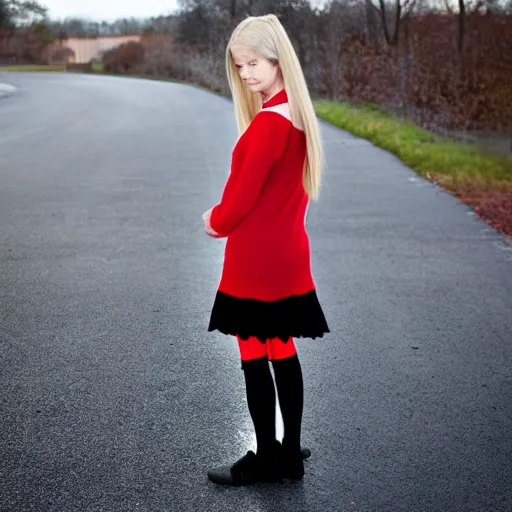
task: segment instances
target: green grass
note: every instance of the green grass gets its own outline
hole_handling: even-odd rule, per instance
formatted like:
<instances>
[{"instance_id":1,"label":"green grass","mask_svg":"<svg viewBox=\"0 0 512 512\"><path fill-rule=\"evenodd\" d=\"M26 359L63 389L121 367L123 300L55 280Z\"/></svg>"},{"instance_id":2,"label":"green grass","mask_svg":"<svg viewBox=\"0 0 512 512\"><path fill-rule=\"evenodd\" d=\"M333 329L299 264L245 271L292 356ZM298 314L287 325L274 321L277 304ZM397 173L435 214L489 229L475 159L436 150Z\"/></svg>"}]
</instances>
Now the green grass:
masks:
<instances>
[{"instance_id":1,"label":"green grass","mask_svg":"<svg viewBox=\"0 0 512 512\"><path fill-rule=\"evenodd\" d=\"M0 66L0 71L15 72L50 72L65 71L65 67L62 65L48 66L50 65L23 65L19 66Z\"/></svg>"},{"instance_id":2,"label":"green grass","mask_svg":"<svg viewBox=\"0 0 512 512\"><path fill-rule=\"evenodd\" d=\"M100 61L94 61L91 63L92 71L95 73L102 73L104 69L103 63Z\"/></svg>"},{"instance_id":3,"label":"green grass","mask_svg":"<svg viewBox=\"0 0 512 512\"><path fill-rule=\"evenodd\" d=\"M0 66L0 71L15 72L62 72L67 70L67 65L15 65L13 66ZM103 63L95 61L91 63L92 72L97 73L103 73Z\"/></svg>"},{"instance_id":4,"label":"green grass","mask_svg":"<svg viewBox=\"0 0 512 512\"><path fill-rule=\"evenodd\" d=\"M376 145L393 153L410 167L426 178L435 181L457 195L470 195L491 190L512 190L512 158L484 152L474 147L442 138L418 127L411 122L401 120L389 114L380 111L373 105L355 106L320 100L314 102L317 115L332 124L371 141Z\"/></svg>"}]
</instances>

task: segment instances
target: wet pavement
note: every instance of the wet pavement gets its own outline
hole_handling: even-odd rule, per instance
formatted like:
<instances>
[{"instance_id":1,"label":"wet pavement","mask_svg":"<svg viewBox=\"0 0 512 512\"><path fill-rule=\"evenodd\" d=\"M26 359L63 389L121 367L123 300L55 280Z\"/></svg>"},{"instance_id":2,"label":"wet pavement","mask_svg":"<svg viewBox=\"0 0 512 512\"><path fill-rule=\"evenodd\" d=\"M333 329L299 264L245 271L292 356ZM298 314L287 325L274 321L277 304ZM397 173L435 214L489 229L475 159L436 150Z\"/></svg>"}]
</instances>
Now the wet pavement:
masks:
<instances>
[{"instance_id":1,"label":"wet pavement","mask_svg":"<svg viewBox=\"0 0 512 512\"><path fill-rule=\"evenodd\" d=\"M16 87L16 94L0 99L0 453L0 511L207 511L233 511L510 512L512 505L512 248L466 206L412 172L392 155L335 128L322 124L327 162L322 200L311 205L308 216L314 278L332 332L322 340L297 340L305 381L303 443L313 450L302 482L231 489L215 487L206 478L207 468L236 459L255 446L235 340L205 331L221 270L224 242L205 236L200 215L220 198L237 132L231 102L194 87L154 81L83 75L0 73L0 82Z\"/></svg>"}]
</instances>

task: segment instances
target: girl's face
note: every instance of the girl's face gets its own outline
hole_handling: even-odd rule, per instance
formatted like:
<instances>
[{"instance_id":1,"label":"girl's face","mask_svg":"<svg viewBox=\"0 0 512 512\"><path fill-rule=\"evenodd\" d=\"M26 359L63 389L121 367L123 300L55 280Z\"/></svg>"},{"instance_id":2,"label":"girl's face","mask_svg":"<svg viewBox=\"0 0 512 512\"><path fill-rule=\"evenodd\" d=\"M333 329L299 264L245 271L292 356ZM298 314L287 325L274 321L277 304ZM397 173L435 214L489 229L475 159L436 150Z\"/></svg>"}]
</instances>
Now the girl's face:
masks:
<instances>
[{"instance_id":1,"label":"girl's face","mask_svg":"<svg viewBox=\"0 0 512 512\"><path fill-rule=\"evenodd\" d=\"M241 78L252 92L258 92L267 95L272 95L279 91L282 86L282 81L280 71L278 65L271 62L255 51L239 47L235 45L231 49L231 56Z\"/></svg>"}]
</instances>

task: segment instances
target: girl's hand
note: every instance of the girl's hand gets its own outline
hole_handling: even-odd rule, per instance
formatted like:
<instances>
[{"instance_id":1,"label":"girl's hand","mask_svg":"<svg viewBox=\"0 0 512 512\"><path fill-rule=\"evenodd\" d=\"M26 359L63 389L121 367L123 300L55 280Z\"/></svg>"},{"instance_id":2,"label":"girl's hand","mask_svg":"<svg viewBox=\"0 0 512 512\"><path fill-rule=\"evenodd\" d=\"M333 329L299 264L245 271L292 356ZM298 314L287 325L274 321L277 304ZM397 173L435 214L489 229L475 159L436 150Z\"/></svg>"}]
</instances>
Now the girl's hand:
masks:
<instances>
[{"instance_id":1,"label":"girl's hand","mask_svg":"<svg viewBox=\"0 0 512 512\"><path fill-rule=\"evenodd\" d=\"M210 224L210 220L213 207L212 207L202 215L202 217L204 224L205 233L214 238L220 238L220 235L214 230L213 229Z\"/></svg>"}]
</instances>

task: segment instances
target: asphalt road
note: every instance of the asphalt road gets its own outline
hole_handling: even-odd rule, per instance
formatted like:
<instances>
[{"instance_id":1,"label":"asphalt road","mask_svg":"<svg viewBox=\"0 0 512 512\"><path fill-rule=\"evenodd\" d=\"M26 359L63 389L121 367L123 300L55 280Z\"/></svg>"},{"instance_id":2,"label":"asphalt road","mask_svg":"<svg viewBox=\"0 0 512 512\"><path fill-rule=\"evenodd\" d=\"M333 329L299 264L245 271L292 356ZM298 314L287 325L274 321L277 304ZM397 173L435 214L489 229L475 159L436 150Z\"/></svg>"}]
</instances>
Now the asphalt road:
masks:
<instances>
[{"instance_id":1,"label":"asphalt road","mask_svg":"<svg viewBox=\"0 0 512 512\"><path fill-rule=\"evenodd\" d=\"M18 91L0 100L0 511L336 512L341 511L398 512L511 512L512 504L512 247L460 202L414 174L389 153L322 123L328 165L322 199L310 207L308 219L314 276L332 333L321 340L298 340L305 381L303 443L313 451L303 482L230 489L216 487L207 480L207 468L239 458L254 442L236 344L231 337L205 331L221 269L224 243L203 234L201 214L220 198L236 134L232 105L225 99L192 87L159 82L95 76L3 73L0 82L15 86Z\"/></svg>"}]
</instances>

